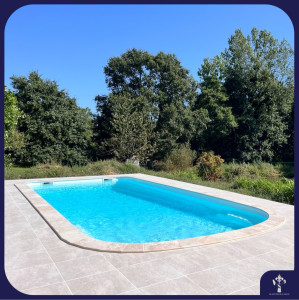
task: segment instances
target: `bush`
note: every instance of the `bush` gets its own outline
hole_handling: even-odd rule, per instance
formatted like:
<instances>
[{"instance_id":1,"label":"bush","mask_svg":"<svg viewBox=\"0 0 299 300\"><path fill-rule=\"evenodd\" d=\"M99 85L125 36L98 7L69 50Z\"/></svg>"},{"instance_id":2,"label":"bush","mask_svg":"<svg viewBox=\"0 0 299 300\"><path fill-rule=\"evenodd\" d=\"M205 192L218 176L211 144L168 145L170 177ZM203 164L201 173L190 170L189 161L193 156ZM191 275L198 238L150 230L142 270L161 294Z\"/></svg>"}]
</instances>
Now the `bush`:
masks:
<instances>
[{"instance_id":1,"label":"bush","mask_svg":"<svg viewBox=\"0 0 299 300\"><path fill-rule=\"evenodd\" d=\"M221 176L222 174L222 170L221 165L222 165L224 161L221 157L220 155L215 155L211 152L203 152L197 161L196 166L198 170L199 176L200 176L205 180L214 181L218 180Z\"/></svg>"},{"instance_id":2,"label":"bush","mask_svg":"<svg viewBox=\"0 0 299 300\"><path fill-rule=\"evenodd\" d=\"M294 204L294 180L289 179L285 178L282 178L278 181L271 181L267 179L259 179L253 180L255 179L240 178L233 183L233 188L244 188L250 190L254 194L258 196L269 198L276 201L285 203L290 204Z\"/></svg>"},{"instance_id":3,"label":"bush","mask_svg":"<svg viewBox=\"0 0 299 300\"><path fill-rule=\"evenodd\" d=\"M126 174L135 173L139 173L140 171L140 167L137 166L131 163L125 163L120 165L119 165L117 169L119 173Z\"/></svg>"},{"instance_id":4,"label":"bush","mask_svg":"<svg viewBox=\"0 0 299 300\"><path fill-rule=\"evenodd\" d=\"M231 163L229 164L224 164L222 167L222 176L224 180L228 181L232 181L235 179L242 177L250 178L254 179L261 178L274 179L278 179L281 175L280 171L272 165L268 163L258 163L254 164L244 163L239 164L237 163Z\"/></svg>"},{"instance_id":5,"label":"bush","mask_svg":"<svg viewBox=\"0 0 299 300\"><path fill-rule=\"evenodd\" d=\"M154 161L152 165L153 170L162 171L173 172L182 171L186 170L192 167L196 156L195 151L192 151L189 147L185 146L178 147L180 148L175 149L168 155L164 161Z\"/></svg>"},{"instance_id":6,"label":"bush","mask_svg":"<svg viewBox=\"0 0 299 300\"><path fill-rule=\"evenodd\" d=\"M154 170L155 171L161 171L165 170L165 162L163 161L154 160L150 165L150 168Z\"/></svg>"},{"instance_id":7,"label":"bush","mask_svg":"<svg viewBox=\"0 0 299 300\"><path fill-rule=\"evenodd\" d=\"M275 165L275 169L276 169L283 174L284 177L289 178L294 178L294 164L290 163L288 164L279 164Z\"/></svg>"},{"instance_id":8,"label":"bush","mask_svg":"<svg viewBox=\"0 0 299 300\"><path fill-rule=\"evenodd\" d=\"M196 173L196 170L193 168L189 168L191 169L180 171L178 171L174 173L178 178L180 178L188 180L194 180L198 181L199 179Z\"/></svg>"}]
</instances>

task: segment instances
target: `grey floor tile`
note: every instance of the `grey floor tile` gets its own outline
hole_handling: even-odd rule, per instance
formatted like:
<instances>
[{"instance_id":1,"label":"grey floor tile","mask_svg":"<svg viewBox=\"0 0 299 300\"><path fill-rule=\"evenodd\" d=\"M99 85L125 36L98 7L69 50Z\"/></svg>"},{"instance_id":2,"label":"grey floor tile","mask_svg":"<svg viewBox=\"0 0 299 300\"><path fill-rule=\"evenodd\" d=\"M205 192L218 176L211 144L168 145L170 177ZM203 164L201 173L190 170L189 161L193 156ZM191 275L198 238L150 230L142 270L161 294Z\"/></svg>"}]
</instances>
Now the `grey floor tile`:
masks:
<instances>
[{"instance_id":1,"label":"grey floor tile","mask_svg":"<svg viewBox=\"0 0 299 300\"><path fill-rule=\"evenodd\" d=\"M231 241L230 245L240 250L249 252L252 256L254 256L266 253L272 250L279 249L279 247L271 242L265 234L261 234L263 235L258 235L251 237L242 239L234 240L236 241Z\"/></svg>"},{"instance_id":2,"label":"grey floor tile","mask_svg":"<svg viewBox=\"0 0 299 300\"><path fill-rule=\"evenodd\" d=\"M292 249L290 248L283 249L275 251L270 252L259 256L260 259L263 259L273 264L273 269L278 269L287 270L291 269L292 271L294 268L294 250L292 246Z\"/></svg>"},{"instance_id":3,"label":"grey floor tile","mask_svg":"<svg viewBox=\"0 0 299 300\"><path fill-rule=\"evenodd\" d=\"M25 217L20 213L16 215L12 215L8 214L5 216L5 224L7 225L19 223L27 223L27 221Z\"/></svg>"},{"instance_id":4,"label":"grey floor tile","mask_svg":"<svg viewBox=\"0 0 299 300\"><path fill-rule=\"evenodd\" d=\"M50 248L60 247L64 245L66 243L59 239L59 237L54 233L52 229L48 227L43 229L37 230L35 232L36 235L42 243L46 249L52 249Z\"/></svg>"},{"instance_id":5,"label":"grey floor tile","mask_svg":"<svg viewBox=\"0 0 299 300\"><path fill-rule=\"evenodd\" d=\"M27 219L30 219L31 217L36 215L37 214L38 214L36 210L32 207L32 206L29 202L27 203L18 203L17 206L21 213L25 215Z\"/></svg>"},{"instance_id":6,"label":"grey floor tile","mask_svg":"<svg viewBox=\"0 0 299 300\"><path fill-rule=\"evenodd\" d=\"M260 283L256 284L255 285L250 287L250 288L253 292L254 295L260 295Z\"/></svg>"},{"instance_id":7,"label":"grey floor tile","mask_svg":"<svg viewBox=\"0 0 299 300\"><path fill-rule=\"evenodd\" d=\"M28 220L29 223L33 229L34 232L38 232L43 229L49 229L49 226L43 218L37 213L36 214L31 216Z\"/></svg>"},{"instance_id":8,"label":"grey floor tile","mask_svg":"<svg viewBox=\"0 0 299 300\"><path fill-rule=\"evenodd\" d=\"M65 244L59 247L46 249L48 252L50 256L53 260L55 262L60 262L68 260L77 259L75 258L91 256L98 254L98 252L90 250L84 249L74 246L65 243Z\"/></svg>"},{"instance_id":9,"label":"grey floor tile","mask_svg":"<svg viewBox=\"0 0 299 300\"><path fill-rule=\"evenodd\" d=\"M10 206L5 205L5 220L13 220L18 217L23 217L21 212L15 204L11 204ZM7 224L12 223L14 224L14 222L7 222Z\"/></svg>"},{"instance_id":10,"label":"grey floor tile","mask_svg":"<svg viewBox=\"0 0 299 300\"><path fill-rule=\"evenodd\" d=\"M86 257L78 257L78 258L66 261L58 262L56 264L64 279L69 280L74 279L80 277L92 275L97 273L109 271L115 268L100 254L95 255Z\"/></svg>"},{"instance_id":11,"label":"grey floor tile","mask_svg":"<svg viewBox=\"0 0 299 300\"><path fill-rule=\"evenodd\" d=\"M33 248L35 251L39 251L44 249L43 245L38 238L34 237L36 238L24 239L24 240L20 238L5 240L5 253L12 253L12 254L17 252L19 253L21 252L32 251Z\"/></svg>"},{"instance_id":12,"label":"grey floor tile","mask_svg":"<svg viewBox=\"0 0 299 300\"><path fill-rule=\"evenodd\" d=\"M258 284L260 281L260 279L264 273L270 270L274 270L274 265L264 259L261 259L258 255L257 257L253 257L235 262L228 265L227 268L228 268L233 271L238 272L239 272L245 276L253 281L253 284Z\"/></svg>"},{"instance_id":13,"label":"grey floor tile","mask_svg":"<svg viewBox=\"0 0 299 300\"><path fill-rule=\"evenodd\" d=\"M253 254L247 249L242 249L237 247L230 243L221 243L216 245L215 245L210 248L203 249L205 247L201 247L204 253L211 255L211 253L215 253L216 256L219 256L219 253L228 257L228 260L238 260L250 257ZM200 249L198 251L200 254Z\"/></svg>"},{"instance_id":14,"label":"grey floor tile","mask_svg":"<svg viewBox=\"0 0 299 300\"><path fill-rule=\"evenodd\" d=\"M201 270L207 269L213 266L213 264L207 256L194 252L192 253L183 253L179 255L174 255L167 258L168 257L166 257L162 259L163 263L173 268L182 275L184 275L200 271Z\"/></svg>"},{"instance_id":15,"label":"grey floor tile","mask_svg":"<svg viewBox=\"0 0 299 300\"><path fill-rule=\"evenodd\" d=\"M111 294L114 295L122 293L136 289L129 281L129 280L122 275L118 270L114 270L103 273L67 281L68 286L74 295L107 295Z\"/></svg>"},{"instance_id":16,"label":"grey floor tile","mask_svg":"<svg viewBox=\"0 0 299 300\"><path fill-rule=\"evenodd\" d=\"M132 290L118 294L119 295L142 295L142 293L139 289L135 289L133 290Z\"/></svg>"},{"instance_id":17,"label":"grey floor tile","mask_svg":"<svg viewBox=\"0 0 299 300\"><path fill-rule=\"evenodd\" d=\"M228 244L219 244L217 245L213 245L205 247L199 247L196 251L199 257L199 260L202 261L203 266L205 263L205 261L201 259L200 260L200 256L204 257L205 260L208 267L216 267L224 265L246 257L251 256L248 251L240 249L237 248Z\"/></svg>"},{"instance_id":18,"label":"grey floor tile","mask_svg":"<svg viewBox=\"0 0 299 300\"><path fill-rule=\"evenodd\" d=\"M9 281L17 290L21 290L30 289L62 282L63 280L56 267L53 262L52 264L38 266L27 268L22 269L10 270L6 269L6 275Z\"/></svg>"},{"instance_id":19,"label":"grey floor tile","mask_svg":"<svg viewBox=\"0 0 299 300\"><path fill-rule=\"evenodd\" d=\"M18 204L19 203L28 203L28 201L22 194L18 194L20 195L14 196L14 202Z\"/></svg>"},{"instance_id":20,"label":"grey floor tile","mask_svg":"<svg viewBox=\"0 0 299 300\"><path fill-rule=\"evenodd\" d=\"M36 234L33 231L29 223L24 224L20 225L18 222L17 224L13 224L9 226L5 226L5 240L9 242L9 241L16 240L20 240L18 239L25 240L32 239L36 238Z\"/></svg>"},{"instance_id":21,"label":"grey floor tile","mask_svg":"<svg viewBox=\"0 0 299 300\"><path fill-rule=\"evenodd\" d=\"M21 252L7 252L5 256L5 268L12 270L26 268L40 265L53 263L51 259L45 250L35 251L34 249L33 251Z\"/></svg>"},{"instance_id":22,"label":"grey floor tile","mask_svg":"<svg viewBox=\"0 0 299 300\"><path fill-rule=\"evenodd\" d=\"M260 294L259 290L259 286L258 289L256 288L257 284L256 286L252 287L245 288L231 293L228 295L258 295Z\"/></svg>"},{"instance_id":23,"label":"grey floor tile","mask_svg":"<svg viewBox=\"0 0 299 300\"><path fill-rule=\"evenodd\" d=\"M134 265L127 267L121 268L119 269L137 288L149 285L176 278L182 276L173 266L165 264L162 260L154 260L156 261L151 261Z\"/></svg>"},{"instance_id":24,"label":"grey floor tile","mask_svg":"<svg viewBox=\"0 0 299 300\"><path fill-rule=\"evenodd\" d=\"M152 253L112 253L104 252L103 255L107 260L117 268L120 268L140 263L145 262L152 260L156 259L155 258Z\"/></svg>"},{"instance_id":25,"label":"grey floor tile","mask_svg":"<svg viewBox=\"0 0 299 300\"><path fill-rule=\"evenodd\" d=\"M29 295L71 295L71 293L66 283L56 283L58 284L54 284L37 288L30 289L24 290L22 292Z\"/></svg>"},{"instance_id":26,"label":"grey floor tile","mask_svg":"<svg viewBox=\"0 0 299 300\"><path fill-rule=\"evenodd\" d=\"M184 248L182 249L178 249L174 250L164 251L150 252L154 260L155 259L159 259L168 258L175 255L186 254L190 254L194 252L194 248Z\"/></svg>"},{"instance_id":27,"label":"grey floor tile","mask_svg":"<svg viewBox=\"0 0 299 300\"><path fill-rule=\"evenodd\" d=\"M209 293L197 285L189 279L185 277L181 277L179 278L160 283L146 287L142 288L141 289L142 294L147 295L208 295Z\"/></svg>"},{"instance_id":28,"label":"grey floor tile","mask_svg":"<svg viewBox=\"0 0 299 300\"><path fill-rule=\"evenodd\" d=\"M207 270L187 275L187 277L191 280L197 285L208 291L210 293L214 295L225 295L240 289L240 287L247 287L251 286L255 283L249 279L239 272L231 270L224 266L225 267L220 267Z\"/></svg>"},{"instance_id":29,"label":"grey floor tile","mask_svg":"<svg viewBox=\"0 0 299 300\"><path fill-rule=\"evenodd\" d=\"M274 250L275 248L280 249L286 248L291 246L294 245L294 229L292 230L286 229L288 230L280 231L279 235L277 232L270 232L265 236L265 240L269 243L270 243L275 246L271 249L268 250Z\"/></svg>"}]
</instances>

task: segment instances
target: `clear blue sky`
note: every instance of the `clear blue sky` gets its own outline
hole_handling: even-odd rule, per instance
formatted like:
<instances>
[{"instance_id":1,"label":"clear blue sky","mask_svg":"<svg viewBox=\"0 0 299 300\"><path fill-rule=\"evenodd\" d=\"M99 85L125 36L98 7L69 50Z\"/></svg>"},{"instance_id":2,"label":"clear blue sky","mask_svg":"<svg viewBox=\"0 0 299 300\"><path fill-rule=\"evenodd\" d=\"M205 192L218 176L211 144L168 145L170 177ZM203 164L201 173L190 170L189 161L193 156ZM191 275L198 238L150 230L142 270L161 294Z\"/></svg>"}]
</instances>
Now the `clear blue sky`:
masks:
<instances>
[{"instance_id":1,"label":"clear blue sky","mask_svg":"<svg viewBox=\"0 0 299 300\"><path fill-rule=\"evenodd\" d=\"M276 7L268 5L30 5L21 8L12 14L7 23L5 31L5 83L11 89L10 79L11 75L28 75L30 71L37 70L45 78L57 81L60 87L66 89L72 97L76 98L79 105L83 107L88 107L95 113L94 97L98 94L108 93L103 72L103 68L110 57L119 55L131 48L143 49L155 54L160 51L167 53L175 53L183 66L190 70L195 79L198 79L197 70L205 57L212 57L224 50L227 46L228 39L238 27L247 35L253 27L270 31L279 40L286 39L294 48L294 34L292 22L284 12Z\"/></svg>"}]
</instances>

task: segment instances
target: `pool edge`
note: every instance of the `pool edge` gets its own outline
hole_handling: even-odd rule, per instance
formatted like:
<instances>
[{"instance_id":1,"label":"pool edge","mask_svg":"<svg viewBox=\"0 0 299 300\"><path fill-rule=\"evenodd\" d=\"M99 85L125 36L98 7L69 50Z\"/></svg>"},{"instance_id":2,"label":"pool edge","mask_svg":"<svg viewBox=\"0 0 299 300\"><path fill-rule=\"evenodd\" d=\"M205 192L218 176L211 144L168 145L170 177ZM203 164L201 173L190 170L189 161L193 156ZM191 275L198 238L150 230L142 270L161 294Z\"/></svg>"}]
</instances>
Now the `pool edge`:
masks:
<instances>
[{"instance_id":1,"label":"pool edge","mask_svg":"<svg viewBox=\"0 0 299 300\"><path fill-rule=\"evenodd\" d=\"M226 191L178 181L139 173L137 174L105 175L93 177L94 178L129 177L140 179L173 187L217 197L226 200L260 209L264 211L269 215L268 219L258 224L248 227L236 230L205 236L177 240L149 243L124 243L108 242L95 239L84 234L80 231L38 194L27 185L28 182L14 184L18 189L41 216L61 240L71 245L90 250L105 252L135 253L163 251L203 246L211 244L227 242L231 240L243 238L264 233L272 230L278 227L284 223L285 218L280 216L264 203L264 205L259 204L260 200L267 200ZM87 177L78 177L74 180L82 179ZM56 179L47 179L46 181L58 180Z\"/></svg>"}]
</instances>

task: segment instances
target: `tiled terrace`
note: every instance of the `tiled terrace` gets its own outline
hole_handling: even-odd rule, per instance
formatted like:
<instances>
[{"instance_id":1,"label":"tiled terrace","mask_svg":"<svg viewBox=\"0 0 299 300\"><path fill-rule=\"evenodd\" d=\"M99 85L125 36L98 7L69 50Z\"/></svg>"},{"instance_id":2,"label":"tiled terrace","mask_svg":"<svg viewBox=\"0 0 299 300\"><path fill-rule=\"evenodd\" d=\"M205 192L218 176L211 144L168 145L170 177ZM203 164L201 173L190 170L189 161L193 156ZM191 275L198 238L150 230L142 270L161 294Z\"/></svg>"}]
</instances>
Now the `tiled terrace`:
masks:
<instances>
[{"instance_id":1,"label":"tiled terrace","mask_svg":"<svg viewBox=\"0 0 299 300\"><path fill-rule=\"evenodd\" d=\"M236 194L236 198L241 198L253 203L259 202L286 219L283 224L271 231L248 237L210 245L167 251L139 253L119 253L99 252L83 249L67 244L58 238L49 226L13 184L27 182L31 180L12 180L5 182L5 269L8 280L18 290L27 294L51 294L55 295L72 294L86 295L91 294L99 295L104 294L135 295L140 294L182 294L205 295L212 294L259 295L259 282L263 273L269 270L280 269L294 269L294 210L293 206ZM220 196L223 191L209 189ZM176 181L177 186L183 184Z\"/></svg>"}]
</instances>

